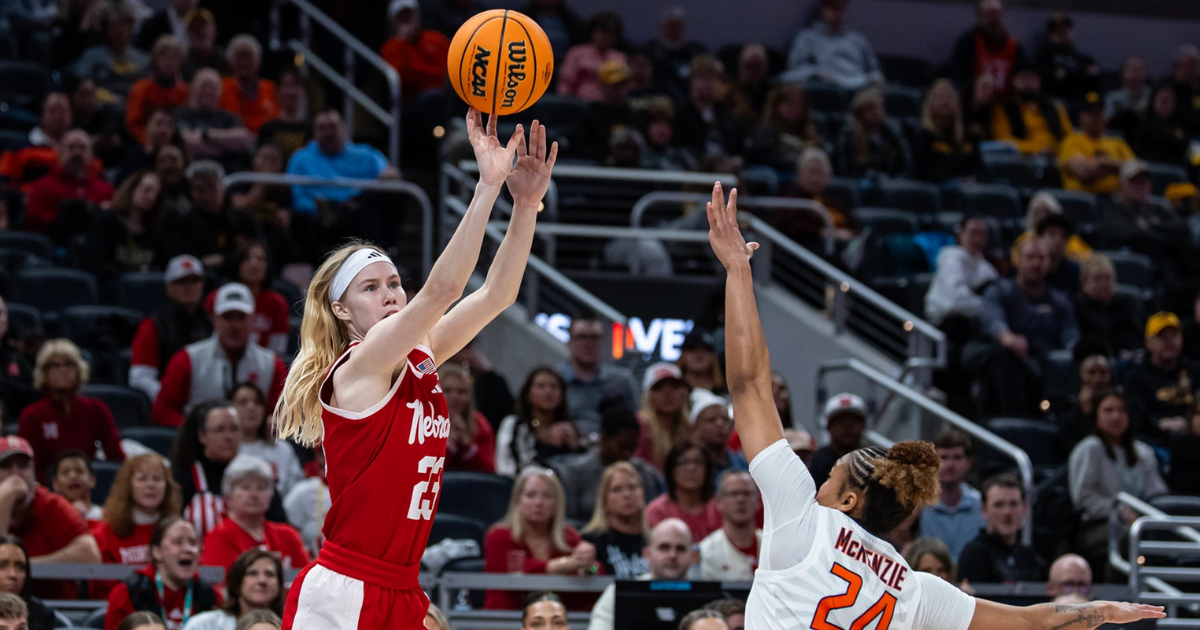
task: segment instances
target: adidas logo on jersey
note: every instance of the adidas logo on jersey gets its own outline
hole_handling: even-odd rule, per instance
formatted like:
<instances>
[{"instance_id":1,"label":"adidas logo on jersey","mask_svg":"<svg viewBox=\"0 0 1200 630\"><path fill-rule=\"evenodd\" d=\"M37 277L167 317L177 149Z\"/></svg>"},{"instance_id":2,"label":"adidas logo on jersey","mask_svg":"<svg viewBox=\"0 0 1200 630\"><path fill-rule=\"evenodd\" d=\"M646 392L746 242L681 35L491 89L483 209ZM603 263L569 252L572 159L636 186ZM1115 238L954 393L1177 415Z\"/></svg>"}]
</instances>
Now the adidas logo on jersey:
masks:
<instances>
[{"instance_id":1,"label":"adidas logo on jersey","mask_svg":"<svg viewBox=\"0 0 1200 630\"><path fill-rule=\"evenodd\" d=\"M448 437L450 426L450 419L442 416L433 417L433 405L429 402L429 412L427 416L425 406L421 401L413 401L406 404L409 408L413 409L413 420L410 428L409 445L418 443L423 444L427 438L433 438L444 439Z\"/></svg>"}]
</instances>

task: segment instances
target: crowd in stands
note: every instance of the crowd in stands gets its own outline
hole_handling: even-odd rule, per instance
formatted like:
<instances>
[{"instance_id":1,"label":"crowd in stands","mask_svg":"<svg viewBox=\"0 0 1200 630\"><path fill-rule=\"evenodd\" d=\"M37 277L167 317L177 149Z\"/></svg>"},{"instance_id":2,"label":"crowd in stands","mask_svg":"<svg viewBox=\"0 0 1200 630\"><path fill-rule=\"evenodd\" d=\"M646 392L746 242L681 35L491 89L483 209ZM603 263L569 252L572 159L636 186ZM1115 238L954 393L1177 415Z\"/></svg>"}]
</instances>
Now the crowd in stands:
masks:
<instances>
[{"instance_id":1,"label":"crowd in stands","mask_svg":"<svg viewBox=\"0 0 1200 630\"><path fill-rule=\"evenodd\" d=\"M846 23L847 0L819 0L813 23L798 33L786 54L753 42L716 51L688 38L685 10L664 10L654 40L630 43L620 15L606 10L584 18L564 0L535 0L526 9L552 40L558 69L550 102L572 106L576 124L560 130L564 159L611 166L730 172L762 184L768 194L814 200L830 213L779 212L770 218L781 232L869 281L870 258L910 253L920 233L942 246L917 253L927 286L909 307L940 327L951 341L950 366L936 378L953 407L984 424L994 415L1028 417L1054 426L1055 462L1070 504L1059 541L1022 544L1021 529L1033 505L1020 480L985 463L967 435L953 430L936 437L941 496L887 535L912 566L960 585L1046 580L1049 598L1090 597L1093 579L1108 579L1107 554L1116 495L1200 494L1200 401L1194 381L1200 354L1200 212L1195 186L1200 153L1200 50L1182 46L1169 76L1154 78L1137 56L1110 72L1074 44L1071 16L1054 13L1037 51L1026 51L1006 28L1003 0L978 0L977 22L958 38L946 67L905 83L892 77L867 37ZM349 235L391 240L399 219L358 188L224 183L227 174L242 171L318 178L399 179L402 172L376 146L352 142L339 112L323 108L325 86L265 51L265 13L206 0L108 0L74 3L34 0L0 7L14 53L63 77L32 104L29 124L0 153L0 230L33 232L45 251L5 261L0 304L0 392L6 437L0 438L0 628L14 618L48 630L57 622L43 599L106 599L106 630L278 629L286 574L316 556L330 501L322 452L273 439L272 416L292 357L301 286L324 251ZM477 540L485 572L748 581L757 567L763 508L733 423L722 368L723 331L694 328L682 341L679 361L649 365L640 376L604 358L605 322L579 313L569 326L565 363L502 375L471 346L438 368L451 419L445 471L511 478L507 512ZM433 116L446 133L442 155L454 153L458 107L443 102L449 38L482 4L392 0L380 56L400 73L406 116ZM47 306L43 322L27 322L34 291L8 294L8 274L50 265L87 271L104 300L129 292L131 279L150 271L162 300L142 309L121 346L72 341L65 310ZM776 373L772 386L789 445L822 484L839 458L863 445L872 411L853 391L832 396L818 419L795 414L785 380ZM524 628L566 627L566 610L591 610L593 630L612 630L616 593L610 588L598 596L488 592L484 607L522 611ZM122 582L29 579L30 563L121 563L138 569ZM681 630L734 630L745 624L738 602L717 602L682 619ZM873 223L866 206L899 206L922 232L894 235ZM92 388L100 378L132 389L132 408ZM902 184L929 194L905 208L889 193ZM200 566L224 568L221 584L203 581ZM1079 377L1060 395L1062 366ZM449 629L432 607L427 626ZM1118 521L1127 527L1137 515L1121 507ZM850 255L865 243L867 263ZM823 250L830 229L838 247Z\"/></svg>"}]
</instances>

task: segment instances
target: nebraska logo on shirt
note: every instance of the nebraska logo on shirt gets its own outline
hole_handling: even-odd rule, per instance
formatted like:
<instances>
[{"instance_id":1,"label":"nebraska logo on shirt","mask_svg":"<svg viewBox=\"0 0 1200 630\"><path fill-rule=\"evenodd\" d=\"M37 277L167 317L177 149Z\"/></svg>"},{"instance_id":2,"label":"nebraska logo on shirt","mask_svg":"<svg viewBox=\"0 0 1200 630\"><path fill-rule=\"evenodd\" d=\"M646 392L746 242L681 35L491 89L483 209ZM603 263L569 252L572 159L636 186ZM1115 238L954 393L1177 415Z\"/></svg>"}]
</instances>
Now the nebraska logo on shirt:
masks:
<instances>
[{"instance_id":1,"label":"nebraska logo on shirt","mask_svg":"<svg viewBox=\"0 0 1200 630\"><path fill-rule=\"evenodd\" d=\"M57 423L53 422L47 422L42 425L43 429L43 438L49 440L55 440L59 439L59 432Z\"/></svg>"},{"instance_id":2,"label":"nebraska logo on shirt","mask_svg":"<svg viewBox=\"0 0 1200 630\"><path fill-rule=\"evenodd\" d=\"M139 565L149 563L149 545L140 545L138 546L129 547L119 549L121 560L121 564L128 565Z\"/></svg>"},{"instance_id":3,"label":"nebraska logo on shirt","mask_svg":"<svg viewBox=\"0 0 1200 630\"><path fill-rule=\"evenodd\" d=\"M409 408L413 409L413 421L410 429L409 444L419 443L423 444L428 437L445 439L448 435L450 426L450 420L444 416L433 417L433 404L429 402L429 415L425 414L425 405L420 401L413 401L406 404Z\"/></svg>"}]
</instances>

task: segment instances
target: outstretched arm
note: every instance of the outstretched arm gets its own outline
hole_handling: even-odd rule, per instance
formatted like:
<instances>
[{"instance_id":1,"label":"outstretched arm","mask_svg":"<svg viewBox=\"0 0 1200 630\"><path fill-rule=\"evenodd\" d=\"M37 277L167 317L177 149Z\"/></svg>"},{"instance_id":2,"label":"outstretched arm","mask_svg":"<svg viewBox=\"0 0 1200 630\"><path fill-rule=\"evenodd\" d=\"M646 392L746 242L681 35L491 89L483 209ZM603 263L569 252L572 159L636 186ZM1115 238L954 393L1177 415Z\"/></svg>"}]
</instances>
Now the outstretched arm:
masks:
<instances>
[{"instance_id":1,"label":"outstretched arm","mask_svg":"<svg viewBox=\"0 0 1200 630\"><path fill-rule=\"evenodd\" d=\"M733 399L735 424L748 460L752 461L764 449L783 438L783 427L772 397L770 359L757 309L750 264L757 243L746 243L738 225L736 204L737 190L733 189L726 205L721 184L715 183L712 200L707 206L711 246L727 272L726 289L726 370L727 384Z\"/></svg>"},{"instance_id":2,"label":"outstretched arm","mask_svg":"<svg viewBox=\"0 0 1200 630\"><path fill-rule=\"evenodd\" d=\"M378 386L383 384L382 393L390 388L393 371L416 345L422 342L451 305L460 298L468 280L476 265L487 223L501 186L512 171L513 162L523 131L519 125L505 148L496 137L497 116L491 116L485 131L479 111L472 108L467 115L468 132L479 166L480 178L467 210L444 251L438 258L421 290L400 312L379 322L368 331L359 349L355 351L345 365L337 371L339 400L347 393L340 383L366 381L374 378L378 382L362 384L372 392L365 399L376 400Z\"/></svg>"},{"instance_id":3,"label":"outstretched arm","mask_svg":"<svg viewBox=\"0 0 1200 630\"><path fill-rule=\"evenodd\" d=\"M482 287L453 307L430 331L430 346L439 364L458 352L485 326L516 300L530 252L536 224L538 209L548 187L558 148L555 142L547 152L545 127L535 120L530 127L528 149L523 134L516 148L518 158L516 169L508 176L507 184L514 201L508 229Z\"/></svg>"},{"instance_id":4,"label":"outstretched arm","mask_svg":"<svg viewBox=\"0 0 1200 630\"><path fill-rule=\"evenodd\" d=\"M1162 607L1131 603L1100 601L1081 604L1060 604L1048 603L1025 607L1017 607L1000 604L976 598L976 607L968 630L1091 630L1105 623L1123 624L1146 618L1164 618L1165 614Z\"/></svg>"}]
</instances>

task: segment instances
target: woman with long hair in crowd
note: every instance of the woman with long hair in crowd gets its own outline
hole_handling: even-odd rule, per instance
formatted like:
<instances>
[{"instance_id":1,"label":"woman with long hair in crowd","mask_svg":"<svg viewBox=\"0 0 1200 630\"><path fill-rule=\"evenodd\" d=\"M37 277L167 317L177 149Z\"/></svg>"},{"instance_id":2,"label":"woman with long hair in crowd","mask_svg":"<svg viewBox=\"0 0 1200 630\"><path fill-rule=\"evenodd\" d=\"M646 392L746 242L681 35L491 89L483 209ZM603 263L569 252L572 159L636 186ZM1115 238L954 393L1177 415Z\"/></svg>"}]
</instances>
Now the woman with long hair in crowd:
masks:
<instances>
[{"instance_id":1,"label":"woman with long hair in crowd","mask_svg":"<svg viewBox=\"0 0 1200 630\"><path fill-rule=\"evenodd\" d=\"M763 111L762 122L751 138L747 152L747 163L766 165L785 173L793 171L800 157L807 148L823 148L824 141L812 121L803 86L793 83L783 83L769 91Z\"/></svg>"},{"instance_id":2,"label":"woman with long hair in crowd","mask_svg":"<svg viewBox=\"0 0 1200 630\"><path fill-rule=\"evenodd\" d=\"M119 623L115 630L167 630L163 620L156 614L152 612L135 612L127 617Z\"/></svg>"},{"instance_id":3,"label":"woman with long hair in crowd","mask_svg":"<svg viewBox=\"0 0 1200 630\"><path fill-rule=\"evenodd\" d=\"M145 169L132 174L116 191L109 211L100 214L93 224L87 238L86 259L88 268L102 283L127 272L140 272L164 268L168 258L165 236L161 229L164 200L160 178L151 170Z\"/></svg>"},{"instance_id":4,"label":"woman with long hair in crowd","mask_svg":"<svg viewBox=\"0 0 1200 630\"><path fill-rule=\"evenodd\" d=\"M286 355L290 323L289 316L289 306L283 295L271 288L273 273L272 261L265 243L259 240L247 240L235 253L231 262L231 269L233 280L247 286L255 297L255 310L251 341L271 350L280 356Z\"/></svg>"},{"instance_id":5,"label":"woman with long hair in crowd","mask_svg":"<svg viewBox=\"0 0 1200 630\"><path fill-rule=\"evenodd\" d=\"M140 611L159 613L169 630L181 630L192 617L215 608L221 600L212 586L204 582L198 575L200 539L191 523L179 517L170 517L159 522L151 538L149 564L112 590L109 596L105 622L105 630L114 630L128 615Z\"/></svg>"},{"instance_id":6,"label":"woman with long hair in crowd","mask_svg":"<svg viewBox=\"0 0 1200 630\"><path fill-rule=\"evenodd\" d=\"M691 442L674 446L666 457L664 471L668 492L653 500L646 508L646 521L651 528L667 518L678 518L684 521L692 532L694 540L700 540L721 527L722 517L715 503L715 479L713 465L705 450Z\"/></svg>"},{"instance_id":7,"label":"woman with long hair in crowd","mask_svg":"<svg viewBox=\"0 0 1200 630\"><path fill-rule=\"evenodd\" d=\"M51 630L58 627L54 610L32 595L33 583L29 576L30 560L22 541L17 537L10 534L1 534L0 539L0 591L18 596L24 601L28 609L29 630Z\"/></svg>"},{"instance_id":8,"label":"woman with long hair in crowd","mask_svg":"<svg viewBox=\"0 0 1200 630\"><path fill-rule=\"evenodd\" d=\"M262 549L250 549L241 554L230 567L226 580L227 597L219 609L201 613L191 620L182 630L233 630L239 620L255 610L268 610L277 615L282 615L284 600L284 573L280 559L273 552Z\"/></svg>"},{"instance_id":9,"label":"woman with long hair in crowd","mask_svg":"<svg viewBox=\"0 0 1200 630\"><path fill-rule=\"evenodd\" d=\"M354 241L331 253L309 283L299 353L292 365L275 414L280 437L294 437L305 446L322 443L332 504L324 520L325 541L316 560L302 571L289 591L283 627L356 628L360 617L381 630L417 627L429 605L418 579L420 561L429 538L441 484L449 427L447 405L437 378L436 367L462 349L484 326L515 302L532 243L538 208L547 190L558 147L547 149L545 129L535 120L530 129L528 144L520 124L504 148L496 137L497 116L484 128L479 110L470 109L465 122L479 169L475 193L448 243L420 289L409 302L398 271L383 249ZM463 298L463 290L474 273L493 204L505 184L514 202L508 229L481 288Z\"/></svg>"},{"instance_id":10,"label":"woman with long hair in crowd","mask_svg":"<svg viewBox=\"0 0 1200 630\"><path fill-rule=\"evenodd\" d=\"M68 339L53 339L45 343L38 352L34 370L34 388L42 391L42 398L22 410L19 419L18 435L28 441L34 451L33 460L39 463L38 480L45 483L46 465L54 460L60 451L77 448L90 454L95 452L97 443L101 446L108 461L123 461L125 456L115 422L109 409L103 401L79 394L89 378L89 365L83 358L79 348Z\"/></svg>"},{"instance_id":11,"label":"woman with long hair in crowd","mask_svg":"<svg viewBox=\"0 0 1200 630\"><path fill-rule=\"evenodd\" d=\"M496 473L512 477L531 464L544 465L547 460L556 455L581 452L579 431L570 416L565 379L551 367L541 366L531 371L521 388L513 413L503 419L496 433Z\"/></svg>"},{"instance_id":12,"label":"woman with long hair in crowd","mask_svg":"<svg viewBox=\"0 0 1200 630\"><path fill-rule=\"evenodd\" d=\"M689 390L704 389L719 395L726 394L726 382L716 350L716 342L712 334L707 331L697 328L686 335L680 346L680 356L676 363L682 372L681 377Z\"/></svg>"},{"instance_id":13,"label":"woman with long hair in crowd","mask_svg":"<svg viewBox=\"0 0 1200 630\"><path fill-rule=\"evenodd\" d=\"M643 397L638 419L642 429L635 455L651 463L662 471L667 454L674 446L691 442L691 426L689 421L688 388L682 377L682 372L678 366L671 363L661 362L650 366L643 375Z\"/></svg>"},{"instance_id":14,"label":"woman with long hair in crowd","mask_svg":"<svg viewBox=\"0 0 1200 630\"><path fill-rule=\"evenodd\" d=\"M235 386L230 395L241 430L241 442L238 453L262 458L270 464L275 476L275 483L281 496L285 497L296 484L305 479L305 475L295 451L290 443L277 439L269 421L266 397L262 389L256 383L244 382Z\"/></svg>"},{"instance_id":15,"label":"woman with long hair in crowd","mask_svg":"<svg viewBox=\"0 0 1200 630\"><path fill-rule=\"evenodd\" d=\"M566 575L589 575L603 570L597 563L595 547L582 539L574 528L565 524L565 499L562 485L551 470L531 466L522 471L515 481L508 511L504 518L488 531L484 541L485 572ZM487 591L484 607L491 610L514 610L518 608L523 594L513 591Z\"/></svg>"},{"instance_id":16,"label":"woman with long hair in crowd","mask_svg":"<svg viewBox=\"0 0 1200 630\"><path fill-rule=\"evenodd\" d=\"M450 423L445 470L452 470L495 473L495 436L492 428L486 417L476 409L472 383L469 372L461 365L447 363L439 367L438 374L447 404Z\"/></svg>"},{"instance_id":17,"label":"woman with long hair in crowd","mask_svg":"<svg viewBox=\"0 0 1200 630\"><path fill-rule=\"evenodd\" d=\"M941 184L957 180L968 180L983 169L979 149L979 138L964 123L959 96L952 82L947 79L939 79L932 86L926 96L922 109L921 127L913 135L913 174L916 179Z\"/></svg>"},{"instance_id":18,"label":"woman with long hair in crowd","mask_svg":"<svg viewBox=\"0 0 1200 630\"><path fill-rule=\"evenodd\" d=\"M149 562L149 544L157 523L166 518L180 515L182 508L181 492L179 486L172 478L164 458L154 453L147 453L128 459L117 472L104 506L102 520L93 529L104 563L142 566ZM115 583L92 581L91 594L93 598L104 598Z\"/></svg>"},{"instance_id":19,"label":"woman with long hair in crowd","mask_svg":"<svg viewBox=\"0 0 1200 630\"><path fill-rule=\"evenodd\" d=\"M647 532L645 513L645 498L642 480L636 469L628 462L622 461L610 465L605 469L600 483L591 520L583 530L583 538L595 547L598 560L604 568L605 574L614 576L618 579L636 579L650 571L642 553L646 544Z\"/></svg>"},{"instance_id":20,"label":"woman with long hair in crowd","mask_svg":"<svg viewBox=\"0 0 1200 630\"><path fill-rule=\"evenodd\" d=\"M757 572L746 607L746 625L757 630L779 630L797 625L823 627L834 608L856 627L901 617L912 630L1009 630L1070 626L1090 630L1106 622L1122 623L1165 616L1162 607L1104 602L1075 605L1046 604L1021 608L974 599L935 576L913 571L890 543L880 538L939 497L939 457L932 443L914 441L898 442L890 448L868 447L852 451L840 458L819 490L804 464L787 444L771 392L770 357L758 313L750 261L759 244L746 242L737 223L736 188L727 202L719 182L707 207L712 249L726 270L726 361L737 426L766 510Z\"/></svg>"},{"instance_id":21,"label":"woman with long hair in crowd","mask_svg":"<svg viewBox=\"0 0 1200 630\"><path fill-rule=\"evenodd\" d=\"M853 97L850 108L852 119L847 122L836 144L835 154L838 174L850 177L862 177L882 175L895 177L901 176L911 170L911 159L906 141L888 124L883 91L875 86L860 91Z\"/></svg>"}]
</instances>

